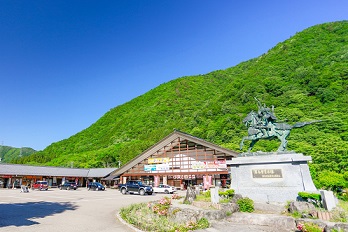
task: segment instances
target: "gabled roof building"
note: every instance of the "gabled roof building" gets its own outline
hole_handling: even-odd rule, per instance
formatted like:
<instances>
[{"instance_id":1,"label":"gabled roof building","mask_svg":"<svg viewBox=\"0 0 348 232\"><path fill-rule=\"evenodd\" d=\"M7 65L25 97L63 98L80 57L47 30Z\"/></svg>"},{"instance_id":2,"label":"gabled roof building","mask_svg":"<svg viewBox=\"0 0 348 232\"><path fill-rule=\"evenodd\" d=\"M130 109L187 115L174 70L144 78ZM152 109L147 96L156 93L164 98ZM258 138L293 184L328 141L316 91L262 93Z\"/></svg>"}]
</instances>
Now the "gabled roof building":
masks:
<instances>
[{"instance_id":1,"label":"gabled roof building","mask_svg":"<svg viewBox=\"0 0 348 232\"><path fill-rule=\"evenodd\" d=\"M238 153L221 147L217 145L185 133L176 130L141 154L136 157L125 165L111 174L110 176L120 177L122 184L128 180L140 180L146 183L156 186L161 183L171 185L180 188L184 188L188 185L204 185L205 188L209 188L212 185L226 185L230 179L226 161L238 156Z\"/></svg>"}]
</instances>

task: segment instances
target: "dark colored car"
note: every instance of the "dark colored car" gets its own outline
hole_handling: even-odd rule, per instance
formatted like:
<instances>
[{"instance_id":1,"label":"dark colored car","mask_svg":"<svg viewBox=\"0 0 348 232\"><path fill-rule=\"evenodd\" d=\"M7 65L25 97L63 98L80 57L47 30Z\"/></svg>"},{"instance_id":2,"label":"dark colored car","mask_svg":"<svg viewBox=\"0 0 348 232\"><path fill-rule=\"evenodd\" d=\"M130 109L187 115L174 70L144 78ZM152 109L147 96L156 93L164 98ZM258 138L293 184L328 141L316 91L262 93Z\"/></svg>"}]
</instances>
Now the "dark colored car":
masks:
<instances>
[{"instance_id":1,"label":"dark colored car","mask_svg":"<svg viewBox=\"0 0 348 232\"><path fill-rule=\"evenodd\" d=\"M48 190L48 182L46 181L38 181L32 185L32 189L35 190L33 189L37 189L41 191L42 190Z\"/></svg>"},{"instance_id":2,"label":"dark colored car","mask_svg":"<svg viewBox=\"0 0 348 232\"><path fill-rule=\"evenodd\" d=\"M97 182L92 182L88 184L88 190L103 191L105 190L105 185L104 187L101 183Z\"/></svg>"},{"instance_id":3,"label":"dark colored car","mask_svg":"<svg viewBox=\"0 0 348 232\"><path fill-rule=\"evenodd\" d=\"M76 183L74 182L66 182L58 187L60 188L58 189L63 190L61 189L72 190L70 189L76 190L78 187Z\"/></svg>"},{"instance_id":4,"label":"dark colored car","mask_svg":"<svg viewBox=\"0 0 348 232\"><path fill-rule=\"evenodd\" d=\"M140 181L129 181L125 184L119 184L118 187L120 191L122 194L133 193L139 193L140 195L144 195L147 193L148 195L152 195L153 191L153 190L152 186L145 185Z\"/></svg>"}]
</instances>

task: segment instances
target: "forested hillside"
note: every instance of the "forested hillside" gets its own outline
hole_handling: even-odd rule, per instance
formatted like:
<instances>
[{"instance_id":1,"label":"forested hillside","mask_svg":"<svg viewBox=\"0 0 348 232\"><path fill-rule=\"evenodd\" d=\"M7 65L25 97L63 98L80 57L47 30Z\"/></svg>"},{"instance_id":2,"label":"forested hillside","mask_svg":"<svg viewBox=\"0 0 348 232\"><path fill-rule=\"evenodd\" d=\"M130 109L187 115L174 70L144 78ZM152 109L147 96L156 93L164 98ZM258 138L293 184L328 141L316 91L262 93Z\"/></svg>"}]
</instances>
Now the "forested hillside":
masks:
<instances>
[{"instance_id":1,"label":"forested hillside","mask_svg":"<svg viewBox=\"0 0 348 232\"><path fill-rule=\"evenodd\" d=\"M14 160L18 158L19 158L30 155L36 152L34 149L26 147L18 148L16 148L8 146L1 146L0 144L0 162L5 163L10 163Z\"/></svg>"},{"instance_id":2,"label":"forested hillside","mask_svg":"<svg viewBox=\"0 0 348 232\"><path fill-rule=\"evenodd\" d=\"M173 131L175 128L227 148L238 151L241 138L247 134L247 129L242 123L243 118L252 110L258 110L254 97L269 106L274 105L277 118L290 124L313 120L323 120L323 122L292 130L288 140L288 149L314 157L311 166L312 175L316 178L324 170L339 173L347 172L348 154L348 20L314 26L296 34L287 40L276 45L267 52L258 57L225 70L219 70L203 75L182 77L161 85L145 94L112 109L88 128L64 140L52 144L45 149L30 156L21 158L15 162L60 166L69 166L72 160L77 167L99 167L115 165L119 160L124 164ZM280 141L276 140L263 140L255 144L254 151L276 151ZM243 151L247 151L247 141Z\"/></svg>"}]
</instances>

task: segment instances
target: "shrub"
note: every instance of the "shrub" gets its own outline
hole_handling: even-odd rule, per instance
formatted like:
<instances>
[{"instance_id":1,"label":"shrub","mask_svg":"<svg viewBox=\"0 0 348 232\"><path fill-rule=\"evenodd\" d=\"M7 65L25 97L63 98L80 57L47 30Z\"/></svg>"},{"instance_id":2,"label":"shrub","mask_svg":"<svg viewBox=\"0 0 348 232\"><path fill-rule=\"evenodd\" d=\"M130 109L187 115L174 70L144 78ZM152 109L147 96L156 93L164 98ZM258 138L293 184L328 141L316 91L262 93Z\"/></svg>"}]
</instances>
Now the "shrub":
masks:
<instances>
[{"instance_id":1,"label":"shrub","mask_svg":"<svg viewBox=\"0 0 348 232\"><path fill-rule=\"evenodd\" d=\"M201 194L205 197L210 198L211 197L211 193L210 190L208 190L202 193L204 194Z\"/></svg>"},{"instance_id":2,"label":"shrub","mask_svg":"<svg viewBox=\"0 0 348 232\"><path fill-rule=\"evenodd\" d=\"M234 189L229 189L224 192L228 192L227 193L230 198L234 196Z\"/></svg>"},{"instance_id":3,"label":"shrub","mask_svg":"<svg viewBox=\"0 0 348 232\"><path fill-rule=\"evenodd\" d=\"M247 197L243 198L242 198L238 200L237 201L237 205L238 203L241 212L253 212L254 210L254 204L253 200Z\"/></svg>"},{"instance_id":4,"label":"shrub","mask_svg":"<svg viewBox=\"0 0 348 232\"><path fill-rule=\"evenodd\" d=\"M219 191L219 196L227 198L232 198L234 194L234 190L233 189L229 189L225 191Z\"/></svg>"},{"instance_id":5,"label":"shrub","mask_svg":"<svg viewBox=\"0 0 348 232\"><path fill-rule=\"evenodd\" d=\"M176 200L182 198L182 197L177 194L173 194L171 198L172 199Z\"/></svg>"},{"instance_id":6,"label":"shrub","mask_svg":"<svg viewBox=\"0 0 348 232\"><path fill-rule=\"evenodd\" d=\"M203 217L204 218L199 219L197 223L197 228L195 229L204 229L209 227L209 223L208 219L207 219Z\"/></svg>"},{"instance_id":7,"label":"shrub","mask_svg":"<svg viewBox=\"0 0 348 232\"><path fill-rule=\"evenodd\" d=\"M298 196L299 196L306 201L310 202L317 206L317 207L321 207L321 195L316 193L300 192L299 191Z\"/></svg>"},{"instance_id":8,"label":"shrub","mask_svg":"<svg viewBox=\"0 0 348 232\"><path fill-rule=\"evenodd\" d=\"M196 222L190 221L188 222L184 225L180 225L175 227L172 231L176 231L185 232L191 231L199 229L204 229L209 227L209 223L207 219L205 218L201 218Z\"/></svg>"},{"instance_id":9,"label":"shrub","mask_svg":"<svg viewBox=\"0 0 348 232\"><path fill-rule=\"evenodd\" d=\"M301 224L303 223L299 223L297 226L297 228L299 231L308 232L322 232L323 230L324 229L319 226L313 223L307 223Z\"/></svg>"},{"instance_id":10,"label":"shrub","mask_svg":"<svg viewBox=\"0 0 348 232\"><path fill-rule=\"evenodd\" d=\"M153 205L152 206L149 202L148 207L151 208L154 213L159 215L166 216L168 213L169 208L171 204L171 202L170 198L166 197L163 198Z\"/></svg>"},{"instance_id":11,"label":"shrub","mask_svg":"<svg viewBox=\"0 0 348 232\"><path fill-rule=\"evenodd\" d=\"M323 171L319 173L318 177L319 187L326 189L331 190L335 192L339 192L339 189L343 189L346 185L346 181L344 177L344 174L342 174L330 171Z\"/></svg>"},{"instance_id":12,"label":"shrub","mask_svg":"<svg viewBox=\"0 0 348 232\"><path fill-rule=\"evenodd\" d=\"M346 188L342 190L338 196L338 198L344 201L348 201L348 188Z\"/></svg>"}]
</instances>

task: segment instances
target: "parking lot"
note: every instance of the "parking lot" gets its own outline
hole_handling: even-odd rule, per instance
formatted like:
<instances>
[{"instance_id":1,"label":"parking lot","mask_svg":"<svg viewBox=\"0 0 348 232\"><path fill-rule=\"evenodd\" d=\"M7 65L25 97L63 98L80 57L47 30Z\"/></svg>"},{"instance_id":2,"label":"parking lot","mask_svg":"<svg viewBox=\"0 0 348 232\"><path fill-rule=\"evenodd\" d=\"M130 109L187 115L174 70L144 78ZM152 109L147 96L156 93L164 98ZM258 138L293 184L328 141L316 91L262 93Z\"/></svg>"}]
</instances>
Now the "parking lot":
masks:
<instances>
[{"instance_id":1,"label":"parking lot","mask_svg":"<svg viewBox=\"0 0 348 232\"><path fill-rule=\"evenodd\" d=\"M21 193L19 189L0 189L0 232L11 231L39 232L72 231L119 231L132 231L129 227L122 224L116 217L116 213L123 207L133 203L146 202L160 199L165 194L155 194L150 196L130 195L122 195L118 190L108 189L105 191L89 191L85 188L80 188L76 190L69 190L50 189L46 191L33 190L28 193Z\"/></svg>"}]
</instances>

